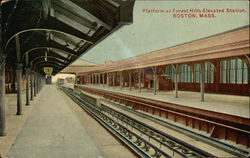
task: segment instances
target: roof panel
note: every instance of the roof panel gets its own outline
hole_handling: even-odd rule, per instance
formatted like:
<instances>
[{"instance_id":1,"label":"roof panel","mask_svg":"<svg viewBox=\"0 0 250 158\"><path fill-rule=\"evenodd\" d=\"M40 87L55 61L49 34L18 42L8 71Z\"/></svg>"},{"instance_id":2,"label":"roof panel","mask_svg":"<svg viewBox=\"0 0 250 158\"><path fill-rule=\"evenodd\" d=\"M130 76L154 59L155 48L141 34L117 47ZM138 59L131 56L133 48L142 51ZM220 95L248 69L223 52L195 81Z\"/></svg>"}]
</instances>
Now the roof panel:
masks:
<instances>
[{"instance_id":1,"label":"roof panel","mask_svg":"<svg viewBox=\"0 0 250 158\"><path fill-rule=\"evenodd\" d=\"M47 53L56 58L51 61L47 62L47 65L53 65L54 61L57 68L55 73L57 73L76 59L81 55L93 47L110 34L122 26L121 21L117 20L119 17L121 12L118 11L121 6L116 5L116 2L112 3L113 0L109 0L109 2L102 5L95 0L91 1L80 1L50 0L51 1L43 0L37 1L29 0L24 1L18 1L17 4L8 2L4 3L2 8L4 15L9 18L4 18L5 29L3 31L3 44L5 48L3 53L7 55L7 59L9 64L17 62L18 56L15 51L17 46L14 40L16 36L20 36L19 40L21 52L20 57L29 56L31 60L25 60L29 62L37 58L41 57L41 60L39 64L35 63L38 67L31 67L36 71L43 73L40 68L46 64L43 56ZM129 1L125 3L133 4L131 6L132 8L135 1ZM27 65L33 65L23 62Z\"/></svg>"}]
</instances>

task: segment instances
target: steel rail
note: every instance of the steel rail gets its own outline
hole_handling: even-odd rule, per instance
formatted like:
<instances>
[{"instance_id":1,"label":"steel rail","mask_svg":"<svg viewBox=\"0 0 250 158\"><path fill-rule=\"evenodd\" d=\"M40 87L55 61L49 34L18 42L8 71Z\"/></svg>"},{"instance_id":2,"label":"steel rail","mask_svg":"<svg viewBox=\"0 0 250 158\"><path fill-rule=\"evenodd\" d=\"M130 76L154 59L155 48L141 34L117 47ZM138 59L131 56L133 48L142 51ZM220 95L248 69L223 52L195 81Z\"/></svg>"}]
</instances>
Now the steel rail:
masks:
<instances>
[{"instance_id":1,"label":"steel rail","mask_svg":"<svg viewBox=\"0 0 250 158\"><path fill-rule=\"evenodd\" d=\"M151 105L147 103L145 103L141 101L137 101L130 99L127 98L123 96L117 95L111 92L101 90L97 89L93 90L93 88L87 88L88 90L93 92L94 93L99 93L99 95L101 95L105 97L117 97L115 98L119 99L135 103L137 104L141 104L151 108L172 113L182 116L194 119L208 123L223 127L227 128L241 132L248 134L250 134L250 131L227 125L213 121L208 120L194 116L186 114L179 112L177 112L173 110L171 110L157 106ZM85 87L84 88L85 90Z\"/></svg>"},{"instance_id":2,"label":"steel rail","mask_svg":"<svg viewBox=\"0 0 250 158\"><path fill-rule=\"evenodd\" d=\"M149 136L149 138L153 139L159 143L161 148L161 144L165 146L175 153L182 157L191 157L189 156L196 157L217 157L182 141L178 139L164 133L154 128L149 126L146 124L132 118L126 115L116 111L102 104L100 107L95 106L83 100L77 95L79 97L77 97L71 92L65 88L63 88L63 90L70 94L73 97L78 98L79 102L84 102L85 107L87 104L89 109L90 109L104 120L112 125L122 133L126 135L127 137L132 135L136 140L136 144L140 146L141 146L142 142L144 144L143 148L147 150L151 148L155 151L153 157L158 157L162 156L167 157L171 157L171 156L163 151L158 147L143 138L137 134L133 132L123 125L119 123L103 112L105 112L111 114L113 118L114 117L126 123L135 129L136 129L145 135ZM148 129L149 133L141 130L143 129ZM139 126L143 127L141 129L137 126ZM154 135L156 136L152 136L152 134ZM157 136L158 138L154 137Z\"/></svg>"},{"instance_id":3,"label":"steel rail","mask_svg":"<svg viewBox=\"0 0 250 158\"><path fill-rule=\"evenodd\" d=\"M127 115L117 111L109 107L102 104L104 110L114 116L114 113L118 115L116 117L122 121L124 121L123 117L124 117L125 119L126 117L125 122L129 123L130 125L134 123L134 128L135 128L141 132L165 146L173 150L177 153L178 153L185 158L186 154L191 155L195 157L217 157L205 151L200 149L181 140L159 130L142 122L131 117Z\"/></svg>"},{"instance_id":4,"label":"steel rail","mask_svg":"<svg viewBox=\"0 0 250 158\"><path fill-rule=\"evenodd\" d=\"M72 98L72 99L89 113L96 118L97 118L98 122L100 122L110 129L113 129L111 130L120 136L118 138L125 140L130 146L131 147L137 151L141 156L142 157L148 158L155 157L163 156L167 158L171 158L171 156L170 156L163 151L159 149L158 148L135 133L127 129L122 125L113 120L113 119L106 116L98 110L95 106L90 104L90 103L83 101L81 98L77 97L68 90L67 90L64 88L62 88L64 92ZM150 146L153 150L154 148L155 152L153 156L148 154L147 151L142 148L140 148L136 142L134 142L128 138L133 138L130 136L136 137L138 141L139 140L143 141L145 146ZM116 122L114 123L116 124L113 123L113 127L109 124L112 122ZM125 132L124 129L127 131L129 132ZM129 134L126 133L130 132L129 133ZM160 152L160 156L159 154Z\"/></svg>"}]
</instances>

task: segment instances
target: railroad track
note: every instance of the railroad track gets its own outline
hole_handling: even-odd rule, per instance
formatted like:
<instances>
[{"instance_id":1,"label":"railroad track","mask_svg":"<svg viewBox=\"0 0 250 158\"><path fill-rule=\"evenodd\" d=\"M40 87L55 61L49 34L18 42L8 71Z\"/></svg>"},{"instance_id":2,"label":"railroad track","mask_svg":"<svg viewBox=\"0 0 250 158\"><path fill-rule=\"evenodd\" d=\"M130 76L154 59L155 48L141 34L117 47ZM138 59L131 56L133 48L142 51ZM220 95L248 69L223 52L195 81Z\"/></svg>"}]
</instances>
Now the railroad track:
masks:
<instances>
[{"instance_id":1,"label":"railroad track","mask_svg":"<svg viewBox=\"0 0 250 158\"><path fill-rule=\"evenodd\" d=\"M177 105L170 103L163 102L150 99L113 92L96 88L91 88L84 86L75 85L75 87L83 90L89 93L95 94L112 101L131 107L135 110L139 110L144 112L153 114L172 121L177 122L191 128L206 132L212 138L216 138L233 141L237 144L241 144L249 148L250 140L250 123L249 119L215 112L182 106ZM245 151L227 144L217 141L217 143L234 150L240 154L246 155L250 152Z\"/></svg>"},{"instance_id":2,"label":"railroad track","mask_svg":"<svg viewBox=\"0 0 250 158\"><path fill-rule=\"evenodd\" d=\"M93 116L99 122L114 133L135 151L142 157L170 158L171 157L186 157L199 158L206 157L204 158L213 157L217 157L209 153L196 147L185 142L160 131L138 120L136 120L127 115L121 113L107 106L103 105L97 106L89 103L84 100L71 89L67 88L62 88L64 92L74 100L78 104L85 110Z\"/></svg>"}]
</instances>

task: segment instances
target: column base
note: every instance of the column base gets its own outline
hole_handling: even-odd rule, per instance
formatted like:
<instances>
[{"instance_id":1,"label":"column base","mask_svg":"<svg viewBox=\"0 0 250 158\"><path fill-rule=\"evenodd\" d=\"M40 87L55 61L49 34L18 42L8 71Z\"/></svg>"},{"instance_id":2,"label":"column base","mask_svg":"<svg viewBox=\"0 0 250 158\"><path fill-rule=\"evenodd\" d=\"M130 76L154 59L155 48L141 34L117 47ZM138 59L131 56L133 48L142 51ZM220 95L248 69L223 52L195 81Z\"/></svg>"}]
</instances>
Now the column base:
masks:
<instances>
[{"instance_id":1,"label":"column base","mask_svg":"<svg viewBox=\"0 0 250 158\"><path fill-rule=\"evenodd\" d=\"M0 132L0 136L6 136L7 134L7 132Z\"/></svg>"},{"instance_id":2,"label":"column base","mask_svg":"<svg viewBox=\"0 0 250 158\"><path fill-rule=\"evenodd\" d=\"M16 115L22 115L22 113L21 112L17 112Z\"/></svg>"}]
</instances>

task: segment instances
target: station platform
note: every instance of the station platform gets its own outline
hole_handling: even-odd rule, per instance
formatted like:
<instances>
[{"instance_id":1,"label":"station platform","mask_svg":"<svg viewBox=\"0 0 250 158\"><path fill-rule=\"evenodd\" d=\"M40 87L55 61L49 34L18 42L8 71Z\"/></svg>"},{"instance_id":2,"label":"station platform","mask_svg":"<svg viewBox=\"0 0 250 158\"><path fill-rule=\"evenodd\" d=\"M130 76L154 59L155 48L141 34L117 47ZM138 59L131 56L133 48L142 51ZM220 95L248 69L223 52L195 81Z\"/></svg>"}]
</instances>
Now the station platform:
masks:
<instances>
[{"instance_id":1,"label":"station platform","mask_svg":"<svg viewBox=\"0 0 250 158\"><path fill-rule=\"evenodd\" d=\"M179 95L179 98L175 98L175 92L173 91L157 91L157 93L155 96L153 90L147 89L141 89L141 93L136 89L132 88L130 92L128 87L124 87L123 86L122 91L119 86L113 87L108 87L105 85L96 85L94 86L89 84L87 85L78 85L80 86L84 86L92 88L96 88L115 92L142 97L161 101L166 102L172 103L183 106L193 107L206 110L222 113L245 118L250 118L250 100L248 96L243 96L229 95L219 94L205 93L205 101L203 102L200 101L200 93L198 92L182 91L178 91ZM66 85L71 87L73 86L71 85Z\"/></svg>"},{"instance_id":2,"label":"station platform","mask_svg":"<svg viewBox=\"0 0 250 158\"><path fill-rule=\"evenodd\" d=\"M124 145L113 136L97 122L77 105L65 94L59 90L53 85L46 85L36 98L36 100L29 106L25 106L23 103L24 113L26 114L19 116L15 116L14 109L8 109L7 112L12 114L7 116L7 124L12 126L19 125L19 130L16 130L16 135L11 135L12 129L8 128L7 133L8 135L4 137L0 137L0 146L5 147L6 148L1 148L3 157L16 158L84 158L119 158L136 157L132 152L127 149ZM12 118L24 117L25 116L22 122L14 122ZM16 100L12 97L7 104L8 108L10 103Z\"/></svg>"}]
</instances>

